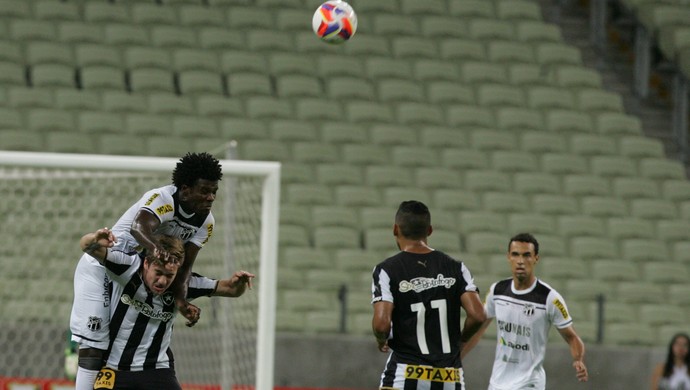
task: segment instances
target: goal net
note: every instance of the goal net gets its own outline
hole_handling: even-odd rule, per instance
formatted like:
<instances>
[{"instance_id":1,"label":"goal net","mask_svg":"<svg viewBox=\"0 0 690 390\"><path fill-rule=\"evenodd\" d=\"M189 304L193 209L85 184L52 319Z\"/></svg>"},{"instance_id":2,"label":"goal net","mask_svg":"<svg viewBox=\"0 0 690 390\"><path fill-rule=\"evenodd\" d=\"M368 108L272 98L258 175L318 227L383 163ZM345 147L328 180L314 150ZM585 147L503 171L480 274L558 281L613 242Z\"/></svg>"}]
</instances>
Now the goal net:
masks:
<instances>
[{"instance_id":1,"label":"goal net","mask_svg":"<svg viewBox=\"0 0 690 390\"><path fill-rule=\"evenodd\" d=\"M122 213L148 190L171 183L171 173L178 159L164 158L5 152L0 151L0 258L3 266L0 275L0 359L1 377L64 378L64 353L69 327L69 317L73 296L73 274L81 253L78 243L81 236L100 227L113 225ZM280 163L221 160L223 176L213 210L216 222L211 240L200 250L193 272L218 279L228 277L236 270L242 269L255 273L254 288L238 299L218 298L199 298L193 302L202 309L200 322L192 328L184 327L184 317L177 315L172 345L178 379L186 389L272 389L275 316L275 294Z\"/></svg>"}]
</instances>

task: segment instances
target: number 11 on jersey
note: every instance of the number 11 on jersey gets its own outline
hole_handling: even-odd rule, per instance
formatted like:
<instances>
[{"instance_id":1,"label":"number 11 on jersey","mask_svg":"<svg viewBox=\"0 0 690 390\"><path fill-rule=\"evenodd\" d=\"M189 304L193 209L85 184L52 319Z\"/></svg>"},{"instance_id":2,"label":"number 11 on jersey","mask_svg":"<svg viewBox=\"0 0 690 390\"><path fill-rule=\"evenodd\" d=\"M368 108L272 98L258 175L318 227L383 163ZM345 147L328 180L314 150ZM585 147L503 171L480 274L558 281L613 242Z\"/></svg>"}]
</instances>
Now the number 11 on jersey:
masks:
<instances>
[{"instance_id":1,"label":"number 11 on jersey","mask_svg":"<svg viewBox=\"0 0 690 390\"><path fill-rule=\"evenodd\" d=\"M448 332L447 317L447 307L446 300L442 299L430 301L430 307L438 310L440 329L441 334L442 352L445 353L450 353L451 349ZM423 302L411 304L411 311L417 313L417 322L416 331L419 348L422 354L429 354L429 350L426 338L425 329L425 315L426 309Z\"/></svg>"}]
</instances>

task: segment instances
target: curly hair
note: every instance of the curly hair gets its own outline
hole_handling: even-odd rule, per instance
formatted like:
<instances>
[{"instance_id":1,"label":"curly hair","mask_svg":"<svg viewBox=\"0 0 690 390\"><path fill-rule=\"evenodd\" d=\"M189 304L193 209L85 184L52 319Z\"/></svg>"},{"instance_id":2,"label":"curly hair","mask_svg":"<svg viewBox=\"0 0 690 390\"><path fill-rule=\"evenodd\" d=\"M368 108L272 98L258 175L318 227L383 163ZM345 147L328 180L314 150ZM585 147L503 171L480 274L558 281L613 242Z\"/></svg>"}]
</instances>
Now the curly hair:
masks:
<instances>
[{"instance_id":1,"label":"curly hair","mask_svg":"<svg viewBox=\"0 0 690 390\"><path fill-rule=\"evenodd\" d=\"M180 159L172 173L172 181L175 186L179 188L183 185L191 187L200 179L212 181L220 181L222 177L222 169L218 160L208 153L203 152L201 153L188 153Z\"/></svg>"}]
</instances>

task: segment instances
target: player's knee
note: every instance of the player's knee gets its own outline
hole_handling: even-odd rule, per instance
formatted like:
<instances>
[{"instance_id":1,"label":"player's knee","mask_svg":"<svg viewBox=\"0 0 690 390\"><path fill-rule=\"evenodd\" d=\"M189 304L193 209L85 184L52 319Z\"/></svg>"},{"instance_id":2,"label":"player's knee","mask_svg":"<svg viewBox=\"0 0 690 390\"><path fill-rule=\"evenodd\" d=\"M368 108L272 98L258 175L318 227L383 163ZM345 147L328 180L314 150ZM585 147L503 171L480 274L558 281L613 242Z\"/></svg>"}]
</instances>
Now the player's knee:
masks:
<instances>
[{"instance_id":1,"label":"player's knee","mask_svg":"<svg viewBox=\"0 0 690 390\"><path fill-rule=\"evenodd\" d=\"M92 348L83 348L79 350L78 362L78 366L84 369L91 370L99 370L103 367L104 361L105 351L100 349Z\"/></svg>"}]
</instances>

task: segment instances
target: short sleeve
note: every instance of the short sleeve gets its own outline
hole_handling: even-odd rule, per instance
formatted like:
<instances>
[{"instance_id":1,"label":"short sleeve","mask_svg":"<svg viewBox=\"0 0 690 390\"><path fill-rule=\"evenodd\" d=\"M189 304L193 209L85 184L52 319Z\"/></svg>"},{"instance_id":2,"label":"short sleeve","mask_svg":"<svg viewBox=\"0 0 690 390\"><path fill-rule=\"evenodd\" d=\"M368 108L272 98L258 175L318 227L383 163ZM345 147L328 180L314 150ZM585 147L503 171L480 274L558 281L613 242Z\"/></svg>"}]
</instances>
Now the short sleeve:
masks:
<instances>
[{"instance_id":1,"label":"short sleeve","mask_svg":"<svg viewBox=\"0 0 690 390\"><path fill-rule=\"evenodd\" d=\"M189 281L187 293L187 298L190 300L200 297L212 295L216 290L218 282L217 280L193 273Z\"/></svg>"},{"instance_id":2,"label":"short sleeve","mask_svg":"<svg viewBox=\"0 0 690 390\"><path fill-rule=\"evenodd\" d=\"M146 209L158 217L161 222L173 219L174 215L174 201L171 194L166 191L164 191L164 187L149 191L140 199L140 209Z\"/></svg>"},{"instance_id":3,"label":"short sleeve","mask_svg":"<svg viewBox=\"0 0 690 390\"><path fill-rule=\"evenodd\" d=\"M572 319L569 313L566 303L560 294L553 289L549 294L547 304L547 312L552 323L557 329L562 329L572 325Z\"/></svg>"},{"instance_id":4,"label":"short sleeve","mask_svg":"<svg viewBox=\"0 0 690 390\"><path fill-rule=\"evenodd\" d=\"M373 272L372 293L372 304L377 302L382 301L394 302L393 296L391 292L390 283L390 277L386 271L380 266L376 266Z\"/></svg>"},{"instance_id":5,"label":"short sleeve","mask_svg":"<svg viewBox=\"0 0 690 390\"><path fill-rule=\"evenodd\" d=\"M107 273L110 278L115 281L122 284L127 283L130 278L138 271L141 263L141 259L137 254L131 255L118 250L114 250L108 249L104 263L103 263Z\"/></svg>"},{"instance_id":6,"label":"short sleeve","mask_svg":"<svg viewBox=\"0 0 690 390\"><path fill-rule=\"evenodd\" d=\"M494 291L496 284L497 283L493 283L490 287L486 295L485 301L484 304L486 314L488 318L495 318L496 314L495 315L494 295Z\"/></svg>"},{"instance_id":7,"label":"short sleeve","mask_svg":"<svg viewBox=\"0 0 690 390\"><path fill-rule=\"evenodd\" d=\"M462 277L464 281L464 288L461 294L468 291L478 292L478 287L474 284L474 280L469 269L465 265L463 262L460 262L460 272Z\"/></svg>"},{"instance_id":8,"label":"short sleeve","mask_svg":"<svg viewBox=\"0 0 690 390\"><path fill-rule=\"evenodd\" d=\"M204 223L196 232L195 235L187 242L190 242L201 248L208 242L211 237L213 233L214 225L215 221L213 216L210 212Z\"/></svg>"}]
</instances>

